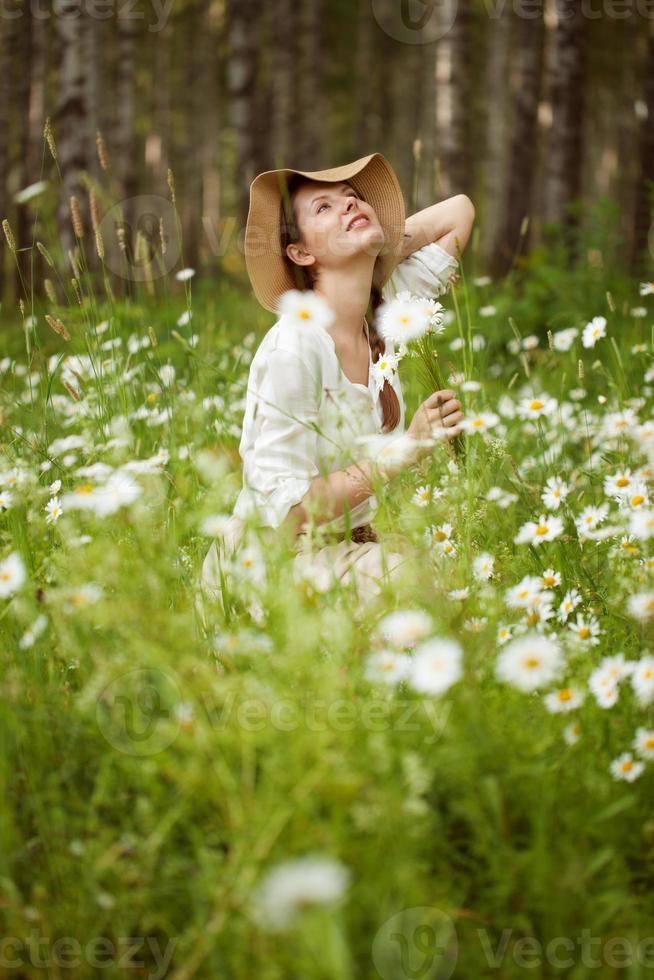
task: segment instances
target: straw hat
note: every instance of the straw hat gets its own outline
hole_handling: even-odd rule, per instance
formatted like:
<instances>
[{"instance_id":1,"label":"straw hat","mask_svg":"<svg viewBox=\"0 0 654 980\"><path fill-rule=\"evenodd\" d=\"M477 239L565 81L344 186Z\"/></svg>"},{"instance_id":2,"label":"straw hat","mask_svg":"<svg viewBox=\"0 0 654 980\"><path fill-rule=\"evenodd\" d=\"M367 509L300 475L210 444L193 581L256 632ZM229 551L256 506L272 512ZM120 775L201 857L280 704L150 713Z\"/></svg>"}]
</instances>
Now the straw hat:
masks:
<instances>
[{"instance_id":1,"label":"straw hat","mask_svg":"<svg viewBox=\"0 0 654 980\"><path fill-rule=\"evenodd\" d=\"M348 164L319 171L302 171L286 168L262 172L250 184L250 200L244 246L247 271L257 299L268 311L277 312L277 302L281 294L298 286L285 260L280 241L280 211L283 191L290 176L296 174L318 181L339 183L347 180L362 198L373 207L385 235L385 242L379 257L375 282L381 288L387 281L399 261L399 246L404 237L405 217L405 206L399 181L392 167L381 153L373 153Z\"/></svg>"}]
</instances>

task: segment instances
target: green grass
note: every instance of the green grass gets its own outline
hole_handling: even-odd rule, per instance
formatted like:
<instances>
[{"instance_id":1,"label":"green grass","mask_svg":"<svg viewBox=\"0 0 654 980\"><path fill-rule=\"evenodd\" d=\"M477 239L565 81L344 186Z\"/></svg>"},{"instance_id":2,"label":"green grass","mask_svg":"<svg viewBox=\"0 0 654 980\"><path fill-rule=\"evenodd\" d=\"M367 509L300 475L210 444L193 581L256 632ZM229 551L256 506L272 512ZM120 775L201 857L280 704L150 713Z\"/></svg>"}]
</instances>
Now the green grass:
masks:
<instances>
[{"instance_id":1,"label":"green grass","mask_svg":"<svg viewBox=\"0 0 654 980\"><path fill-rule=\"evenodd\" d=\"M457 312L442 342L442 361L482 384L464 395L467 414L519 401L528 382L572 408L567 428L553 415L531 428L501 413L506 431L468 437L465 457L451 473L445 448L380 492L379 528L402 536L415 554L414 572L366 608L346 585L322 595L294 583L285 542L265 551L267 584L259 596L265 615L251 618L249 586L228 573L226 607L211 605L204 627L195 607L200 566L211 539L200 531L205 517L230 511L241 481L237 448L249 358L271 321L236 282L194 282L190 325L176 326L187 300L177 285L166 299L57 309L72 338L65 344L39 316L25 348L20 323L7 329L11 362L3 374L1 473L20 468L10 507L0 515L0 558L18 552L28 572L24 586L0 602L0 761L6 801L0 817L0 909L5 937L3 975L223 977L314 980L395 977L649 977L653 952L636 944L652 936L654 836L652 763L633 784L613 779L609 763L632 745L636 727L653 728L652 705L641 705L624 679L615 708L600 708L586 684L600 658L619 652L634 661L651 646L651 629L628 614L628 597L652 589L651 541L635 541L635 554L615 546L627 532L624 513L612 501L610 518L622 528L608 541L580 541L573 519L585 505L602 503L605 474L650 464L642 440L597 434L605 412L622 410L635 397L640 422L652 417L653 389L643 376L652 363L653 299L638 297L638 281L585 263L573 271L545 254L507 283L476 287L470 277L444 304ZM583 601L575 612L597 615L602 631L599 646L577 645L563 622L545 624L566 649L565 681L587 692L582 706L570 714L550 714L542 701L554 683L527 695L495 677L498 625L523 622L523 612L505 606L506 589L551 567L563 576L554 607L567 589L579 588ZM379 618L393 609L424 609L433 617L433 636L457 638L464 650L463 677L439 698L365 678ZM254 889L277 864L311 853L338 860L351 875L340 902L302 909L282 939L252 918ZM104 517L68 508L53 525L44 520L50 483L62 480L61 495L98 478L74 475L80 466L148 459L164 449L170 457L153 472L131 475L143 491L133 502ZM573 487L562 508L564 534L535 547L513 543L520 526L546 511L540 497L546 478L561 474ZM546 331L582 326L596 314L607 317L607 336L589 351L577 339L568 354L549 350ZM422 538L426 526L452 523L455 557L442 557ZM409 418L423 397L409 358L400 364ZM482 584L472 576L473 559L484 551L495 556L494 576ZM506 350L515 333L540 336L540 347L515 356ZM425 509L411 502L417 487L427 484L445 492ZM91 358L83 381L63 372L77 353ZM486 497L493 485L517 496L506 509ZM52 452L54 440L81 435L83 448ZM48 621L31 646L20 640L41 615ZM580 740L568 745L562 733L571 720L581 723ZM128 336L149 337L149 345L128 355ZM122 338L113 364L99 345ZM442 929L430 926L422 909L439 910ZM173 382L163 385L159 372L166 363L176 368ZM141 970L127 965L127 937L135 937L132 950ZM468 586L468 598L451 601L447 592ZM482 351L468 344L475 333L487 339ZM41 936L42 967L30 947ZM447 348L458 335L467 342L462 351ZM643 319L628 312L641 304L649 311ZM93 327L107 318L110 326L99 337ZM497 314L482 318L477 310L490 304ZM78 402L62 382L78 386Z\"/></svg>"}]
</instances>

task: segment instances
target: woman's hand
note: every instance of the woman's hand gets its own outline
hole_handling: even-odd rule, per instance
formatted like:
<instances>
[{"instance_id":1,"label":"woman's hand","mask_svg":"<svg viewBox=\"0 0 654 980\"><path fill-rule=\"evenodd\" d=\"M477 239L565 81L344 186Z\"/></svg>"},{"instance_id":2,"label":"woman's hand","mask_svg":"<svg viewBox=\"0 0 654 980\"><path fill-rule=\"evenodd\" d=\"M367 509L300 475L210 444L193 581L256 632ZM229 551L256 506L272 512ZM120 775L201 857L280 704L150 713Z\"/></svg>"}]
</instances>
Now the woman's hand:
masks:
<instances>
[{"instance_id":1,"label":"woman's hand","mask_svg":"<svg viewBox=\"0 0 654 980\"><path fill-rule=\"evenodd\" d=\"M446 389L433 393L419 406L407 430L407 434L416 440L443 439L451 439L460 433L461 429L459 423L463 420L464 416L461 410L461 403L457 400L453 391ZM422 455L429 453L430 448L424 448Z\"/></svg>"}]
</instances>

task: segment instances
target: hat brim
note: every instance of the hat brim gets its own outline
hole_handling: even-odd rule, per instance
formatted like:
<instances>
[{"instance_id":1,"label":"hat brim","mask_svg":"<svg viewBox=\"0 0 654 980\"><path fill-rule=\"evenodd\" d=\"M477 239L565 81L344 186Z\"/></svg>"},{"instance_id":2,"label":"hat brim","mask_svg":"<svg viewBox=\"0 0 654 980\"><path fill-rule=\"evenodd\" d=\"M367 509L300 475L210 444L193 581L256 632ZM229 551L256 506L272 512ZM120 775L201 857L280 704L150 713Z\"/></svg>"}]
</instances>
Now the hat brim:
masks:
<instances>
[{"instance_id":1,"label":"hat brim","mask_svg":"<svg viewBox=\"0 0 654 980\"><path fill-rule=\"evenodd\" d=\"M401 188L394 170L382 154L374 153L348 164L319 171L303 171L286 168L263 172L252 181L250 188L250 200L244 245L246 266L253 289L260 303L271 312L277 312L278 298L287 291L298 287L282 251L280 239L280 207L286 182L291 175L297 174L317 181L334 182L348 181L367 203L372 206L384 232L385 241L377 261L375 281L380 288L385 284L398 263L405 229L405 206Z\"/></svg>"}]
</instances>

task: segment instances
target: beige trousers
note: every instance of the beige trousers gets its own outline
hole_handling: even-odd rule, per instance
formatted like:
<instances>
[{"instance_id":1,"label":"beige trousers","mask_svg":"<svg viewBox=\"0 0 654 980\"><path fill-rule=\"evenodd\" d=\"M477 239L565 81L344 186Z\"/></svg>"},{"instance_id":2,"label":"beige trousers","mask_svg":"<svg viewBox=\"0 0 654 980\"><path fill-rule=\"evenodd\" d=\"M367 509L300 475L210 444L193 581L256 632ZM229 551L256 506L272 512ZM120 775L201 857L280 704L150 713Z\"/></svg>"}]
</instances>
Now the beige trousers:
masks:
<instances>
[{"instance_id":1,"label":"beige trousers","mask_svg":"<svg viewBox=\"0 0 654 980\"><path fill-rule=\"evenodd\" d=\"M302 535L298 539L298 550L293 559L293 575L296 581L307 580L319 591L326 591L338 580L353 587L362 600L372 599L379 595L384 585L403 578L411 561L411 556L378 542L360 542L344 541L318 546ZM214 600L222 598L221 579L221 557L227 560L222 562L223 574L228 574L228 561L235 553L243 538L243 524L234 517L223 536L219 547L214 541L204 559L201 575L201 588L207 597Z\"/></svg>"}]
</instances>

